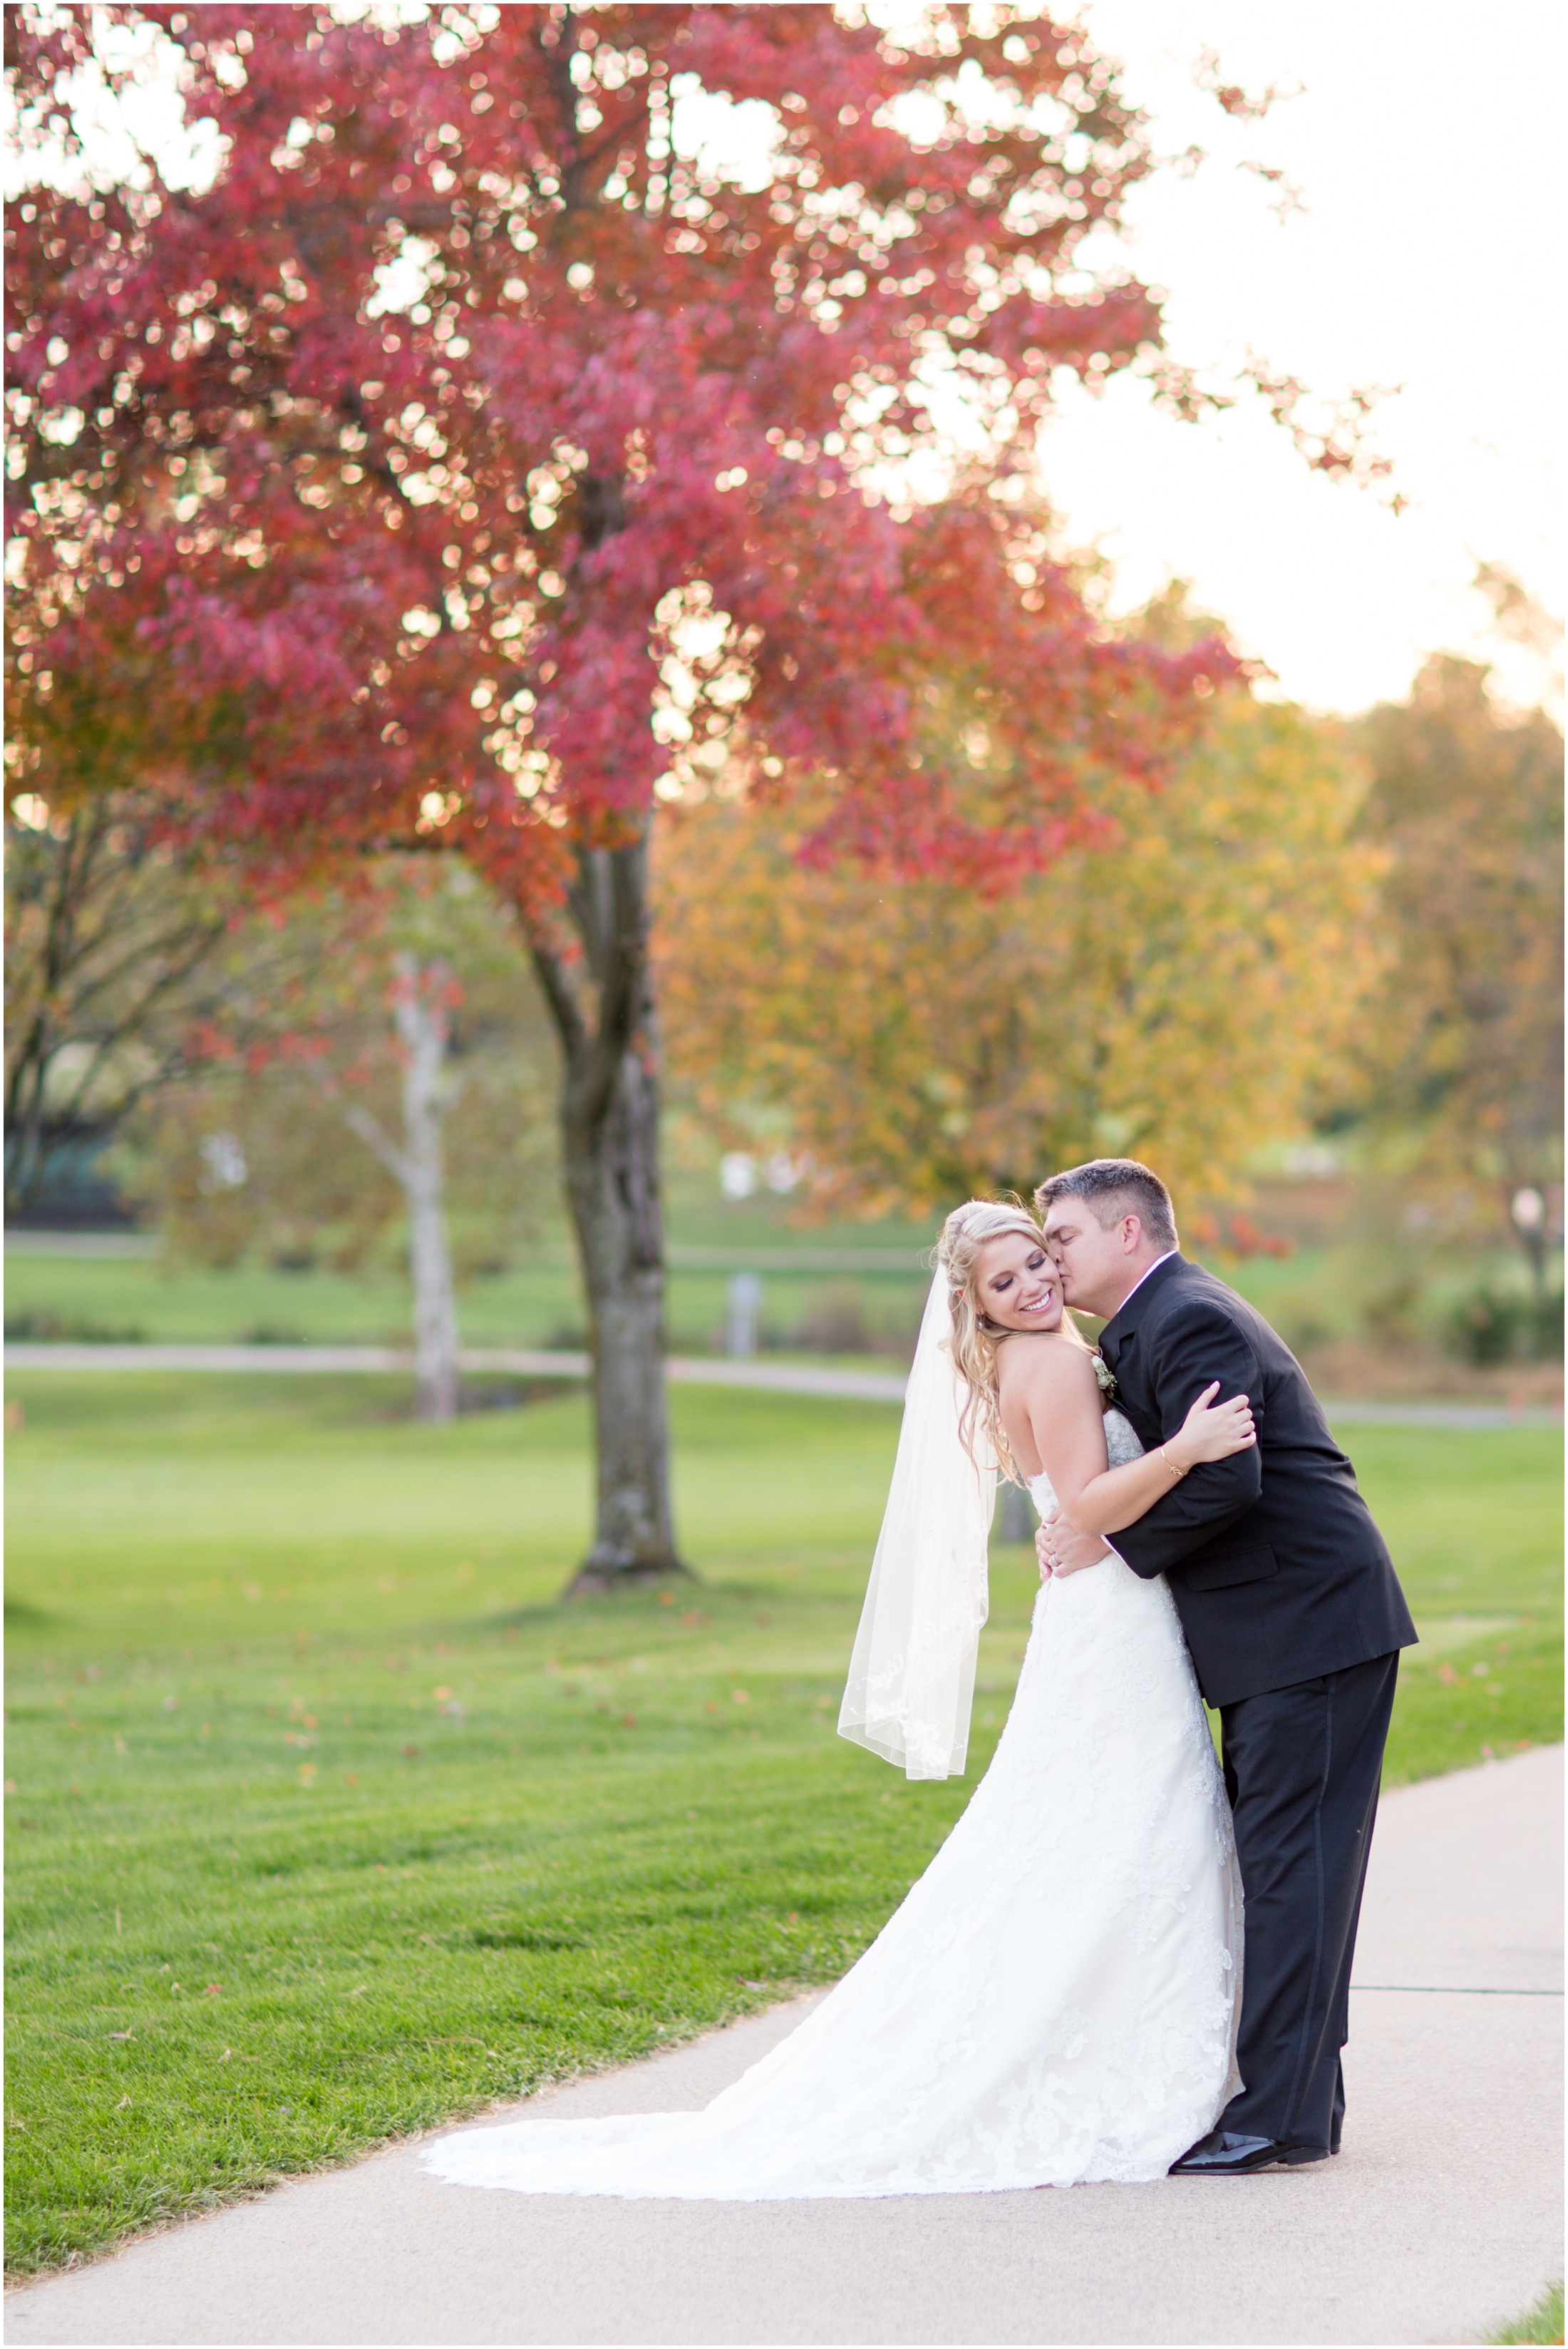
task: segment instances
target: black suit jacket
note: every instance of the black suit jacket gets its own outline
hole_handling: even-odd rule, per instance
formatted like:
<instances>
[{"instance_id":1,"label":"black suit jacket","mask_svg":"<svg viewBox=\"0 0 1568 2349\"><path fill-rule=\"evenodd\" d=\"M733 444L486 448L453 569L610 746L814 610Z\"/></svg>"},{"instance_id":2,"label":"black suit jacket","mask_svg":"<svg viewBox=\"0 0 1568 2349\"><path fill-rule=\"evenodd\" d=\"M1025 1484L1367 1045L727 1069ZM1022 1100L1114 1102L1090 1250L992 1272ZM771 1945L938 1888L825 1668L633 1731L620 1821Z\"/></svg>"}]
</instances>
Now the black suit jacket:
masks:
<instances>
[{"instance_id":1,"label":"black suit jacket","mask_svg":"<svg viewBox=\"0 0 1568 2349\"><path fill-rule=\"evenodd\" d=\"M1339 1670L1416 1642L1417 1635L1387 1550L1303 1371L1280 1338L1245 1300L1202 1268L1175 1255L1150 1274L1105 1328L1099 1346L1117 1380L1117 1401L1147 1448L1174 1435L1202 1388L1218 1378L1222 1400L1245 1392L1259 1432L1257 1447L1193 1469L1140 1520L1113 1536L1114 1547L1140 1577L1167 1573L1204 1697L1216 1707Z\"/></svg>"}]
</instances>

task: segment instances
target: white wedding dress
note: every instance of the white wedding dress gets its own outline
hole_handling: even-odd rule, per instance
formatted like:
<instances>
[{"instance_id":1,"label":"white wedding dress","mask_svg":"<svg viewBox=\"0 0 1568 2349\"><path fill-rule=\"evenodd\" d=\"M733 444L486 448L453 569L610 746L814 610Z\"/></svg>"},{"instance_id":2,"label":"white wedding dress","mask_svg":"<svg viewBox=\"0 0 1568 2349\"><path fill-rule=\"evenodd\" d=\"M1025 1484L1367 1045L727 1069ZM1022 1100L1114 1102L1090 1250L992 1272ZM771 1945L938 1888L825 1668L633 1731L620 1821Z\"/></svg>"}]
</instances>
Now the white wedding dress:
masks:
<instances>
[{"instance_id":1,"label":"white wedding dress","mask_svg":"<svg viewBox=\"0 0 1568 2349\"><path fill-rule=\"evenodd\" d=\"M1228 1806L1176 1609L1164 1579L1141 1580L1116 1557L1042 1588L1012 1711L987 1775L932 1863L862 1958L795 2032L701 2111L580 2121L536 2119L442 2137L421 2158L449 2182L532 2193L737 2200L965 2192L1155 2178L1211 2127L1240 2083L1233 2064L1243 1943L1241 1895ZM1137 1457L1141 1446L1126 1419L1112 1410L1105 1421L1111 1465ZM1043 1475L1030 1488L1042 1512L1054 1499Z\"/></svg>"}]
</instances>

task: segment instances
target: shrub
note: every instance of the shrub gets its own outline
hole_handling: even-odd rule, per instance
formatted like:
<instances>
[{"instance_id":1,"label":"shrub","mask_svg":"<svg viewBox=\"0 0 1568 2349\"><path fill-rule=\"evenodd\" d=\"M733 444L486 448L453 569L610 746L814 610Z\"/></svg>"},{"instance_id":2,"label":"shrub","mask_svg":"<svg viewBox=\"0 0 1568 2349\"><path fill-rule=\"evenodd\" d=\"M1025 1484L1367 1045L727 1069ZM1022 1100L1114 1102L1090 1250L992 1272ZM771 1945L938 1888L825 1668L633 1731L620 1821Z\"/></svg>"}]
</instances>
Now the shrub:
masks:
<instances>
[{"instance_id":1,"label":"shrub","mask_svg":"<svg viewBox=\"0 0 1568 2349\"><path fill-rule=\"evenodd\" d=\"M1536 1297L1483 1283L1459 1300L1450 1314L1447 1331L1452 1349L1478 1366L1492 1365L1512 1359L1547 1360L1562 1355L1563 1341L1563 1296L1560 1289Z\"/></svg>"}]
</instances>

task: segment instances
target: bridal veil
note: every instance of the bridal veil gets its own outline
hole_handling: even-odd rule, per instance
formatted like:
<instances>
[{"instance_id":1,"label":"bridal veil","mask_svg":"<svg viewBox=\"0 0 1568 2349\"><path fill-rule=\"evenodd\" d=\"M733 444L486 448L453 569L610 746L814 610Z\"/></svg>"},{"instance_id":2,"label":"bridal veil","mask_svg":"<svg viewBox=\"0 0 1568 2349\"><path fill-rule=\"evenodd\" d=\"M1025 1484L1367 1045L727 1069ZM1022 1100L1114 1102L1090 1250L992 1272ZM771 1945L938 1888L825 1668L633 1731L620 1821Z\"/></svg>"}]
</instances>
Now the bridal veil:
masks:
<instances>
[{"instance_id":1,"label":"bridal veil","mask_svg":"<svg viewBox=\"0 0 1568 2349\"><path fill-rule=\"evenodd\" d=\"M959 1426L966 1391L947 1343L952 1328L947 1273L939 1268L928 1298L909 1381L892 1485L852 1655L838 1731L922 1781L959 1775L965 1769L979 1637L988 1612L987 1551L998 1469L983 1433L976 1433L975 1460L965 1447Z\"/></svg>"}]
</instances>

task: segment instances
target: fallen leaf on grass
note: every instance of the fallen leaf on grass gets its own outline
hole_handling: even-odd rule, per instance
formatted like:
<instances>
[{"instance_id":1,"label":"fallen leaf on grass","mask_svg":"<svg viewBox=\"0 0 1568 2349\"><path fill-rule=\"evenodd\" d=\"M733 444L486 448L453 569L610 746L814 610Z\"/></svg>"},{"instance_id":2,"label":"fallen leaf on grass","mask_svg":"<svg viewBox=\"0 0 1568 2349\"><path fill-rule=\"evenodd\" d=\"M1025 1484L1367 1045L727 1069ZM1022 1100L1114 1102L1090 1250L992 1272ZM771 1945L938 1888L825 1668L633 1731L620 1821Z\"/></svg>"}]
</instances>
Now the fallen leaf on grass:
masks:
<instances>
[{"instance_id":1,"label":"fallen leaf on grass","mask_svg":"<svg viewBox=\"0 0 1568 2349\"><path fill-rule=\"evenodd\" d=\"M232 2056L233 2052L232 2048L225 2047L217 2060L221 2063L228 2061Z\"/></svg>"},{"instance_id":2,"label":"fallen leaf on grass","mask_svg":"<svg viewBox=\"0 0 1568 2349\"><path fill-rule=\"evenodd\" d=\"M130 2031L116 2031L108 2034L110 2041L119 2042L127 2042L132 2039L135 2034Z\"/></svg>"},{"instance_id":3,"label":"fallen leaf on grass","mask_svg":"<svg viewBox=\"0 0 1568 2349\"><path fill-rule=\"evenodd\" d=\"M202 1995L207 1996L216 1996L222 1993L222 1983L211 1983L205 1987Z\"/></svg>"},{"instance_id":4,"label":"fallen leaf on grass","mask_svg":"<svg viewBox=\"0 0 1568 2349\"><path fill-rule=\"evenodd\" d=\"M122 2110L129 2106L132 2101L129 2095L125 2095L114 2109Z\"/></svg>"}]
</instances>

